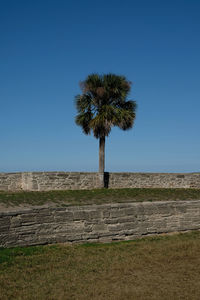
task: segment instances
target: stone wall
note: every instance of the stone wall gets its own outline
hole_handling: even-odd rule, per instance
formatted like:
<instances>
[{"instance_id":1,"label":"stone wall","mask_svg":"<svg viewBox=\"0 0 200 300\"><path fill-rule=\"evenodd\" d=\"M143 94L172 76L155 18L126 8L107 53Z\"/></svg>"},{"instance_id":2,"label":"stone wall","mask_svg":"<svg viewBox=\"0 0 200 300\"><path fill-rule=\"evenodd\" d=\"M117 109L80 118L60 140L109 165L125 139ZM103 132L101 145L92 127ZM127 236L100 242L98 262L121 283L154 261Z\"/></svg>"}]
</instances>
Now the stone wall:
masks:
<instances>
[{"instance_id":1,"label":"stone wall","mask_svg":"<svg viewBox=\"0 0 200 300\"><path fill-rule=\"evenodd\" d=\"M105 175L97 173L75 172L26 172L24 173L0 173L0 190L5 190L12 191L16 190L39 191L60 190L77 189L92 189L104 187L115 188L200 188L200 173L107 173L106 171Z\"/></svg>"},{"instance_id":2,"label":"stone wall","mask_svg":"<svg viewBox=\"0 0 200 300\"><path fill-rule=\"evenodd\" d=\"M9 191L9 190L13 191L17 190L21 190L22 182L22 173L0 173L0 190Z\"/></svg>"},{"instance_id":3,"label":"stone wall","mask_svg":"<svg viewBox=\"0 0 200 300\"><path fill-rule=\"evenodd\" d=\"M68 207L66 208L34 208L20 211L0 212L0 247L22 246L64 242L76 242L80 243L85 242L107 242L121 240L130 240L147 235L194 230L200 230L200 201L173 201L169 202L147 202L137 203L115 204Z\"/></svg>"},{"instance_id":4,"label":"stone wall","mask_svg":"<svg viewBox=\"0 0 200 300\"><path fill-rule=\"evenodd\" d=\"M55 190L84 189L88 189L99 188L103 187L103 174L96 173L78 172L26 172L22 173L0 173L0 190L9 191L16 191L20 190L29 191L44 191Z\"/></svg>"},{"instance_id":5,"label":"stone wall","mask_svg":"<svg viewBox=\"0 0 200 300\"><path fill-rule=\"evenodd\" d=\"M102 187L101 182L100 174L96 173L76 172L34 172L30 173L22 173L22 190L43 191L55 190L84 189L89 189L98 188Z\"/></svg>"},{"instance_id":6,"label":"stone wall","mask_svg":"<svg viewBox=\"0 0 200 300\"><path fill-rule=\"evenodd\" d=\"M108 178L109 184L109 188L200 188L200 173L110 173L108 174L109 180Z\"/></svg>"}]
</instances>

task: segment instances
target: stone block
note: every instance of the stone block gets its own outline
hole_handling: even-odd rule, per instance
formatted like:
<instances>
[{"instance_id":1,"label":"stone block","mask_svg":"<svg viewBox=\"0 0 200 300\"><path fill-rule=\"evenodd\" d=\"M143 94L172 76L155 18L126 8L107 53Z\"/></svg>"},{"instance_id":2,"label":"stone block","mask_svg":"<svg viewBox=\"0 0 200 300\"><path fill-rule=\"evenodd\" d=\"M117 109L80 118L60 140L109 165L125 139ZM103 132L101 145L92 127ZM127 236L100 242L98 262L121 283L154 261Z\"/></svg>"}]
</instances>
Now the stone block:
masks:
<instances>
[{"instance_id":1,"label":"stone block","mask_svg":"<svg viewBox=\"0 0 200 300\"><path fill-rule=\"evenodd\" d=\"M74 218L73 212L67 211L58 211L54 214L54 218L56 222L61 222L72 221Z\"/></svg>"},{"instance_id":2,"label":"stone block","mask_svg":"<svg viewBox=\"0 0 200 300\"><path fill-rule=\"evenodd\" d=\"M102 212L99 210L91 210L89 211L88 212L88 216L89 214L88 219L88 220L99 219L103 218L102 217Z\"/></svg>"},{"instance_id":3,"label":"stone block","mask_svg":"<svg viewBox=\"0 0 200 300\"><path fill-rule=\"evenodd\" d=\"M76 220L82 220L82 219L86 220L90 220L90 216L88 211L87 211L81 210L83 211L74 211L73 215L73 219Z\"/></svg>"},{"instance_id":4,"label":"stone block","mask_svg":"<svg viewBox=\"0 0 200 300\"><path fill-rule=\"evenodd\" d=\"M100 237L99 240L100 243L111 243L112 241L112 237Z\"/></svg>"},{"instance_id":5,"label":"stone block","mask_svg":"<svg viewBox=\"0 0 200 300\"><path fill-rule=\"evenodd\" d=\"M124 228L124 224L109 224L107 227L109 232L116 232L117 231L118 232L123 230Z\"/></svg>"},{"instance_id":6,"label":"stone block","mask_svg":"<svg viewBox=\"0 0 200 300\"><path fill-rule=\"evenodd\" d=\"M106 224L102 224L104 223L100 224L95 224L92 228L93 232L101 232L104 231L102 232L107 231L107 227Z\"/></svg>"},{"instance_id":7,"label":"stone block","mask_svg":"<svg viewBox=\"0 0 200 300\"><path fill-rule=\"evenodd\" d=\"M125 210L123 209L112 209L110 212L110 218L115 218L125 216Z\"/></svg>"}]
</instances>

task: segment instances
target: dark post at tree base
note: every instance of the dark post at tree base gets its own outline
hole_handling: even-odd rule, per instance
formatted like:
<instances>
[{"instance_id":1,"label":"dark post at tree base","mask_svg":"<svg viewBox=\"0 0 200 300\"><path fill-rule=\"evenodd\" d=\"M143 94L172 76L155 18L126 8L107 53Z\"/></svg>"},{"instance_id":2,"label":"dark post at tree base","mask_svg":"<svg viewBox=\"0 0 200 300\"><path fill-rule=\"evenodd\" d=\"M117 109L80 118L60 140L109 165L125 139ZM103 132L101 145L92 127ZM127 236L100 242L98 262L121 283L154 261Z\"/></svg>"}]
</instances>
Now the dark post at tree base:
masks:
<instances>
[{"instance_id":1,"label":"dark post at tree base","mask_svg":"<svg viewBox=\"0 0 200 300\"><path fill-rule=\"evenodd\" d=\"M109 172L99 172L98 175L98 184L99 188L108 188L109 186Z\"/></svg>"}]
</instances>

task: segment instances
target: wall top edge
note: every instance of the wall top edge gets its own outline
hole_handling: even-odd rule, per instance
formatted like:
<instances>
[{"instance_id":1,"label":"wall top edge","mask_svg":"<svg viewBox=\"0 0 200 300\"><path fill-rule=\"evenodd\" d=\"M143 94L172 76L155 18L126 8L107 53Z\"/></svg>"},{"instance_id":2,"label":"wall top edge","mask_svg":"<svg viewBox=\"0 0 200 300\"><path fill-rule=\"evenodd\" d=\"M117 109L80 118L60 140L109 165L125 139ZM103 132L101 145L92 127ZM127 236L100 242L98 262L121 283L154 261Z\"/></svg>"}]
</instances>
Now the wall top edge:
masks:
<instances>
[{"instance_id":1,"label":"wall top edge","mask_svg":"<svg viewBox=\"0 0 200 300\"><path fill-rule=\"evenodd\" d=\"M32 172L0 172L0 175L12 175L29 174L67 174L101 174L98 172L85 172L61 171L44 171L36 172L38 171L34 171ZM145 174L143 175L148 174L148 175L155 174L162 174L180 175L178 174L185 175L200 175L200 172L106 172L104 173L113 174L119 174L117 175L124 174Z\"/></svg>"},{"instance_id":2,"label":"wall top edge","mask_svg":"<svg viewBox=\"0 0 200 300\"><path fill-rule=\"evenodd\" d=\"M101 204L96 204L76 206L60 207L56 207L48 206L50 207L39 206L27 208L27 207L23 209L21 206L18 210L17 208L11 210L7 210L0 212L0 217L5 216L12 216L16 215L23 214L35 213L45 211L72 211L76 210L81 211L94 210L111 208L121 208L136 207L145 205L146 206L173 205L180 205L191 204L191 203L195 204L200 202L200 198L199 200L186 200L174 201L156 201L148 202L150 201L136 202L119 203Z\"/></svg>"}]
</instances>

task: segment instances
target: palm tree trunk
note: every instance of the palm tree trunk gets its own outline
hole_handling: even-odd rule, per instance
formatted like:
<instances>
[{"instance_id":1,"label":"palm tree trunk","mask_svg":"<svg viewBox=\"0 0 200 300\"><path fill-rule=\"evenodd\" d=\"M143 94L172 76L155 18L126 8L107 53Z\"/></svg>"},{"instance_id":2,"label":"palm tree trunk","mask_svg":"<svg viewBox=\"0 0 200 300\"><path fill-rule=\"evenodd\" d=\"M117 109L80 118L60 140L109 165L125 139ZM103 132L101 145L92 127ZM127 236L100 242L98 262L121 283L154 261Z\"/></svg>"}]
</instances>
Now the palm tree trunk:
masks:
<instances>
[{"instance_id":1,"label":"palm tree trunk","mask_svg":"<svg viewBox=\"0 0 200 300\"><path fill-rule=\"evenodd\" d=\"M99 171L100 173L104 173L105 165L105 135L104 137L100 137L99 142Z\"/></svg>"}]
</instances>

